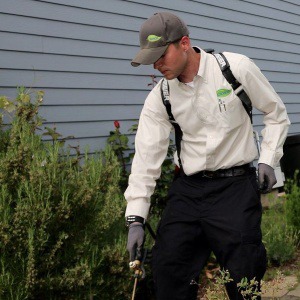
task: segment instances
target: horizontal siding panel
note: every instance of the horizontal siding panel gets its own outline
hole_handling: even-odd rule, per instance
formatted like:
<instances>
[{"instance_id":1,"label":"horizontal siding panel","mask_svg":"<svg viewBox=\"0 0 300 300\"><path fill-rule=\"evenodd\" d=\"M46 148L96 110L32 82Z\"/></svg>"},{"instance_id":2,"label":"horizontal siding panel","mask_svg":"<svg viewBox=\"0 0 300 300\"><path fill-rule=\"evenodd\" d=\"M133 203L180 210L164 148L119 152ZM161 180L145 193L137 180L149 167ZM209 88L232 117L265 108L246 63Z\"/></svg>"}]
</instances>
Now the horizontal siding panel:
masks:
<instances>
[{"instance_id":1,"label":"horizontal siding panel","mask_svg":"<svg viewBox=\"0 0 300 300\"><path fill-rule=\"evenodd\" d=\"M116 60L104 58L88 57L49 54L22 52L0 51L0 64L1 68L13 69L16 68L26 70L39 70L50 71L77 72L102 73L119 74L117 73L126 74L135 74L133 69L129 62L125 60L120 60L118 64L114 63Z\"/></svg>"},{"instance_id":2,"label":"horizontal siding panel","mask_svg":"<svg viewBox=\"0 0 300 300\"><path fill-rule=\"evenodd\" d=\"M225 51L229 52L240 53L245 55L253 59L269 60L273 60L283 62L294 62L299 65L300 61L300 57L299 54L287 52L282 52L275 48L270 50L258 48L259 45L255 46L253 45L249 46L245 46L237 44L236 45L228 43L223 43L211 41L211 42L201 40L197 40L192 39L192 45L199 46L203 49L209 48L213 48L217 52L225 52Z\"/></svg>"},{"instance_id":3,"label":"horizontal siding panel","mask_svg":"<svg viewBox=\"0 0 300 300\"><path fill-rule=\"evenodd\" d=\"M277 93L294 93L299 95L300 93L300 87L299 83L297 84L298 83L293 84L289 83L279 83L274 82L272 85Z\"/></svg>"},{"instance_id":4,"label":"horizontal siding panel","mask_svg":"<svg viewBox=\"0 0 300 300\"><path fill-rule=\"evenodd\" d=\"M70 136L74 136L75 138L94 137L105 136L109 136L109 132L114 131L114 119L109 121L99 121L91 122L57 123L46 123L44 127L56 128L56 131L64 137ZM120 130L122 134L130 134L129 130L133 124L137 124L137 121L129 121L123 120L125 121L120 121Z\"/></svg>"},{"instance_id":5,"label":"horizontal siding panel","mask_svg":"<svg viewBox=\"0 0 300 300\"><path fill-rule=\"evenodd\" d=\"M70 146L73 147L79 147L79 150L81 154L85 153L85 151L88 151L88 153L93 153L98 152L102 149L107 145L107 137L100 137L96 138L92 137L93 138L84 138L78 139L80 138L75 138L65 139L65 145L68 149L69 148L71 154L76 155L76 150L74 149L70 149L70 148ZM52 140L46 136L47 137L43 137L43 140L47 142Z\"/></svg>"},{"instance_id":6,"label":"horizontal siding panel","mask_svg":"<svg viewBox=\"0 0 300 300\"><path fill-rule=\"evenodd\" d=\"M220 41L216 42L211 38L203 40L203 37L200 37L200 40L192 39L192 45L199 46L204 49L209 48L213 48L217 52L222 52L226 51L231 52L240 53L250 57L251 58L267 59L267 60L276 58L276 61L287 62L294 62L299 65L300 61L299 53L294 53L288 50L286 51L282 51L276 48L273 43L269 43L268 48L261 48L260 45L261 44L251 43L248 45L239 44L239 40L236 38L235 43L231 42L231 38L223 42Z\"/></svg>"},{"instance_id":7,"label":"horizontal siding panel","mask_svg":"<svg viewBox=\"0 0 300 300\"><path fill-rule=\"evenodd\" d=\"M13 15L1 14L0 12L0 25L1 31L14 32L26 34L33 34L41 36L57 37L70 39L83 40L90 40L97 41L120 44L127 44L127 42L136 39L136 32L125 31L128 38L124 41L124 32L122 29L106 28L104 27L98 28L94 26L88 25L70 23L41 19Z\"/></svg>"},{"instance_id":8,"label":"horizontal siding panel","mask_svg":"<svg viewBox=\"0 0 300 300\"><path fill-rule=\"evenodd\" d=\"M149 76L134 76L132 77L124 75L96 74L84 74L78 73L56 72L34 71L21 70L19 71L9 70L0 70L0 81L2 86L7 87L11 87L16 85L20 85L28 87L45 88L80 88L113 89L117 89L119 90L126 89L130 86L135 89L140 89L144 90L147 86L149 82Z\"/></svg>"},{"instance_id":9,"label":"horizontal siding panel","mask_svg":"<svg viewBox=\"0 0 300 300\"><path fill-rule=\"evenodd\" d=\"M300 74L300 63L290 62L286 62L276 61L276 58L271 56L268 60L255 59L255 62L259 68L263 71L271 71L280 72L293 73Z\"/></svg>"},{"instance_id":10,"label":"horizontal siding panel","mask_svg":"<svg viewBox=\"0 0 300 300\"><path fill-rule=\"evenodd\" d=\"M114 13L127 16L133 16L137 18L144 18L137 16L142 13L145 18L152 14L155 10L151 4L147 3L146 5L138 2L139 1L109 0L110 1L104 0L85 0L84 2L81 0L39 0L40 2L44 2L71 7L82 8L80 9L86 10L99 11L103 11L107 13Z\"/></svg>"},{"instance_id":11,"label":"horizontal siding panel","mask_svg":"<svg viewBox=\"0 0 300 300\"><path fill-rule=\"evenodd\" d=\"M71 107L65 106L44 106L40 107L40 115L48 121L53 123L64 122L79 122L88 121L119 120L120 116L122 116L122 120L126 119L129 120L135 120L140 113L142 108L140 105L128 105L102 106L94 106L90 105L88 106L75 106Z\"/></svg>"},{"instance_id":12,"label":"horizontal siding panel","mask_svg":"<svg viewBox=\"0 0 300 300\"><path fill-rule=\"evenodd\" d=\"M282 73L277 72L273 72L265 71L264 74L268 79L271 82L292 83L299 84L300 82L300 73L297 74L281 72Z\"/></svg>"},{"instance_id":13,"label":"horizontal siding panel","mask_svg":"<svg viewBox=\"0 0 300 300\"><path fill-rule=\"evenodd\" d=\"M287 109L288 111L296 114L300 114L300 100L298 103L286 104ZM300 122L300 117L299 120Z\"/></svg>"},{"instance_id":14,"label":"horizontal siding panel","mask_svg":"<svg viewBox=\"0 0 300 300\"><path fill-rule=\"evenodd\" d=\"M295 94L287 93L280 93L279 95L285 104L286 103L300 103L300 90L299 93L293 93Z\"/></svg>"},{"instance_id":15,"label":"horizontal siding panel","mask_svg":"<svg viewBox=\"0 0 300 300\"><path fill-rule=\"evenodd\" d=\"M238 45L246 47L253 47L253 46L257 48L269 50L278 49L278 52L296 53L297 55L300 51L300 44L295 44L278 41L273 40L269 40L262 38L246 36L214 31L216 30L212 30L196 29L195 28L193 36L192 34L193 39L201 41L201 40L205 40L205 42L213 42L218 41L218 43L224 44L228 43L232 45Z\"/></svg>"},{"instance_id":16,"label":"horizontal siding panel","mask_svg":"<svg viewBox=\"0 0 300 300\"><path fill-rule=\"evenodd\" d=\"M268 0L246 0L242 0L240 1L247 2L253 4L257 4L257 7L261 7L261 6L269 8L273 10L277 10L279 11L286 12L293 15L300 15L300 11L299 2L298 2L297 6L296 3L288 3L291 1L277 0L271 2Z\"/></svg>"},{"instance_id":17,"label":"horizontal siding panel","mask_svg":"<svg viewBox=\"0 0 300 300\"><path fill-rule=\"evenodd\" d=\"M136 47L125 45L117 45L113 46L110 44L106 44L101 42L87 41L70 40L52 37L47 37L30 35L26 35L4 32L0 32L0 39L6 41L6 44L0 43L0 49L5 50L25 51L30 52L61 54L85 56L88 57L97 57L112 58L117 60L122 59L128 59L128 64L137 50Z\"/></svg>"},{"instance_id":18,"label":"horizontal siding panel","mask_svg":"<svg viewBox=\"0 0 300 300\"><path fill-rule=\"evenodd\" d=\"M66 146L79 147L80 153L83 154L87 151L89 152L87 153L96 153L102 150L107 144L107 137L100 137L96 138L92 137L93 138L86 137L88 138L77 138L67 139L65 140L65 144ZM129 149L133 149L132 144L134 140L133 136L129 136L129 140L128 145L129 145ZM74 155L76 155L76 153L75 149L70 149L70 153ZM51 141L48 139L44 138L45 141Z\"/></svg>"},{"instance_id":19,"label":"horizontal siding panel","mask_svg":"<svg viewBox=\"0 0 300 300\"><path fill-rule=\"evenodd\" d=\"M233 34L239 37L263 39L267 41L269 40L285 42L298 45L300 43L294 38L298 37L296 33L284 32L284 33L278 29L272 29L260 27L253 25L235 23L234 20L228 21L220 19L215 19L203 16L199 17L196 17L196 20L186 17L189 23L191 37L197 36L197 32L199 27L203 29L208 33L213 32L220 32L220 34L224 34L229 33Z\"/></svg>"},{"instance_id":20,"label":"horizontal siding panel","mask_svg":"<svg viewBox=\"0 0 300 300\"><path fill-rule=\"evenodd\" d=\"M142 105L150 90L141 91L119 90L91 89L49 89L45 89L41 89L45 92L43 101L44 105L82 105L105 104L115 105L118 104L129 104L127 105L137 104ZM11 99L15 98L17 93L15 88L0 88L0 95L5 95ZM39 89L32 89L33 91L37 91Z\"/></svg>"},{"instance_id":21,"label":"horizontal siding panel","mask_svg":"<svg viewBox=\"0 0 300 300\"><path fill-rule=\"evenodd\" d=\"M297 0L281 0L281 1L286 3L296 5L294 6L299 6L299 1Z\"/></svg>"},{"instance_id":22,"label":"horizontal siding panel","mask_svg":"<svg viewBox=\"0 0 300 300\"><path fill-rule=\"evenodd\" d=\"M70 72L81 72L111 74L124 74L137 75L135 68L132 67L129 60L120 60L116 63L116 59L112 59L97 57L85 57L81 56L59 55L39 53L0 50L0 64L1 68L12 69L35 70Z\"/></svg>"},{"instance_id":23,"label":"horizontal siding panel","mask_svg":"<svg viewBox=\"0 0 300 300\"><path fill-rule=\"evenodd\" d=\"M83 5L84 9L67 5L62 5L64 1L60 1L57 3L53 3L40 1L24 0L21 1L17 0L10 0L1 4L1 10L3 13L15 15L26 16L41 19L53 20L77 24L91 25L97 27L105 27L118 28L124 30L130 30L137 32L140 25L140 20L133 15L132 17L113 12L109 12L105 10L108 3L108 0L96 0L97 4L103 4L97 8L99 9L86 9L85 5ZM116 4L121 4L118 0ZM34 5L34 10L32 9L32 5Z\"/></svg>"}]
</instances>

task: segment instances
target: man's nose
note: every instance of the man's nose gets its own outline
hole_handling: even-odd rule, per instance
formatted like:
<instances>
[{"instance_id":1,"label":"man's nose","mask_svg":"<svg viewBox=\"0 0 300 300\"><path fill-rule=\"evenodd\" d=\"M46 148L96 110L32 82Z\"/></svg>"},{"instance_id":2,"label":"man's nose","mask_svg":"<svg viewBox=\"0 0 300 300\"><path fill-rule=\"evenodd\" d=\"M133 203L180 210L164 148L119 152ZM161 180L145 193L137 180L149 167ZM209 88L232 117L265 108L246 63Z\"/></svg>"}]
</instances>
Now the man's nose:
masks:
<instances>
[{"instance_id":1,"label":"man's nose","mask_svg":"<svg viewBox=\"0 0 300 300\"><path fill-rule=\"evenodd\" d=\"M154 69L157 69L162 66L162 58L159 58L153 65Z\"/></svg>"}]
</instances>

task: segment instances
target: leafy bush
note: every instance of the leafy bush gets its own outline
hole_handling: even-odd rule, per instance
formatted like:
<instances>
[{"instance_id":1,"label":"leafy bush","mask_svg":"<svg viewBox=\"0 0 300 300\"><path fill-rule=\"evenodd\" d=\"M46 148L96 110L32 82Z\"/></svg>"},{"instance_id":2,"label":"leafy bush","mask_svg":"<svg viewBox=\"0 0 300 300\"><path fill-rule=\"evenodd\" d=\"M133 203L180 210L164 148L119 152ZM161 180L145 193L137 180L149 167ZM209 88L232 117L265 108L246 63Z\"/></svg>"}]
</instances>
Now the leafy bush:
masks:
<instances>
[{"instance_id":1,"label":"leafy bush","mask_svg":"<svg viewBox=\"0 0 300 300\"><path fill-rule=\"evenodd\" d=\"M264 240L266 244L268 255L269 262L276 265L282 265L287 262L293 259L295 256L297 248L297 240L298 238L296 232L289 227L284 224L273 224L269 229L265 235Z\"/></svg>"},{"instance_id":2,"label":"leafy bush","mask_svg":"<svg viewBox=\"0 0 300 300\"><path fill-rule=\"evenodd\" d=\"M284 206L281 199L277 200L274 200L269 209L264 211L262 223L263 239L267 250L268 256L268 260L270 264L278 265L282 265L287 262L295 258L296 253L298 245L298 239L297 237L298 233L287 223L285 211Z\"/></svg>"},{"instance_id":3,"label":"leafy bush","mask_svg":"<svg viewBox=\"0 0 300 300\"><path fill-rule=\"evenodd\" d=\"M295 174L294 180L288 180L286 186L287 197L285 205L287 217L287 221L289 225L296 229L295 230L300 232L300 187L298 181L298 177L299 171L296 171Z\"/></svg>"},{"instance_id":4,"label":"leafy bush","mask_svg":"<svg viewBox=\"0 0 300 300\"><path fill-rule=\"evenodd\" d=\"M1 142L0 153L0 281L0 298L9 300L24 299L85 299L89 297L97 299L128 299L129 291L129 276L124 280L124 271L127 266L124 245L125 233L118 231L123 220L124 201L119 188L120 166L112 149L108 147L98 155L81 157L78 153L73 157L58 140L48 143L42 142L41 136L36 134L36 130L41 124L41 119L38 115L38 109L42 101L43 93L37 92L35 103L31 102L32 94L21 88L15 101L11 101L4 97L0 97L0 106L5 112L14 110L11 125L8 129L1 122L0 138ZM123 275L123 281L119 280L120 274Z\"/></svg>"}]
</instances>

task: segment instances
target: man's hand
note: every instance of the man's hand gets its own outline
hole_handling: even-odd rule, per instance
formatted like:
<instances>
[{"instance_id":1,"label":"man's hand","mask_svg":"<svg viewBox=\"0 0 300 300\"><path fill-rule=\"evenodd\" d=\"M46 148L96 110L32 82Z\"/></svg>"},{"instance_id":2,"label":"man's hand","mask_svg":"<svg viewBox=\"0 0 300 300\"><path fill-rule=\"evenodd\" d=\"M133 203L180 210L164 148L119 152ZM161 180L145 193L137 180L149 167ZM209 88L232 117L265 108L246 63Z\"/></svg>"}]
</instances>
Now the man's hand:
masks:
<instances>
[{"instance_id":1,"label":"man's hand","mask_svg":"<svg viewBox=\"0 0 300 300\"><path fill-rule=\"evenodd\" d=\"M127 244L127 249L129 253L130 257L130 261L139 260L142 258L142 249L144 241L145 233L143 224L138 222L133 222L135 223L130 224L129 228Z\"/></svg>"},{"instance_id":2,"label":"man's hand","mask_svg":"<svg viewBox=\"0 0 300 300\"><path fill-rule=\"evenodd\" d=\"M270 192L272 188L277 182L274 169L270 166L266 164L262 163L258 164L258 170L259 188L261 193L264 194L268 193Z\"/></svg>"}]
</instances>

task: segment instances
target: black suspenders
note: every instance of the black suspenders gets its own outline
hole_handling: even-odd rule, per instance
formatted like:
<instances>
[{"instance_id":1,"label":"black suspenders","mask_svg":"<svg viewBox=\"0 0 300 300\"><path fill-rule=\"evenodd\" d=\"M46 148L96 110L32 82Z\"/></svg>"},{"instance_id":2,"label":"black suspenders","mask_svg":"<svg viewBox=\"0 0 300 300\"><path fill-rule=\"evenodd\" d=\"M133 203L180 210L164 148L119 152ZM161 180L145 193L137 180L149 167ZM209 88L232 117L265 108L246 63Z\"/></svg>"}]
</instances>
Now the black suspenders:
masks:
<instances>
[{"instance_id":1,"label":"black suspenders","mask_svg":"<svg viewBox=\"0 0 300 300\"><path fill-rule=\"evenodd\" d=\"M239 97L252 123L253 123L252 118L252 104L250 99L247 94L244 90L242 86L234 76L230 68L229 62L226 58L223 53L218 53L214 54L212 49L205 51L213 54L216 59L218 63L223 75L228 82L232 87L237 96ZM183 170L180 157L181 147L181 142L183 133L179 125L176 121L172 113L170 101L169 86L167 79L163 79L161 83L161 95L164 106L165 105L169 118L169 120L173 126L175 131L175 141L177 152L178 159L179 163L179 167Z\"/></svg>"},{"instance_id":2,"label":"black suspenders","mask_svg":"<svg viewBox=\"0 0 300 300\"><path fill-rule=\"evenodd\" d=\"M172 113L171 109L171 105L169 99L170 99L169 92L169 86L167 80L163 79L161 85L161 94L162 100L166 108L169 118L169 120L173 126L175 131L175 141L177 152L179 167L183 170L180 157L181 147L181 142L183 133L179 125L176 121Z\"/></svg>"}]
</instances>

